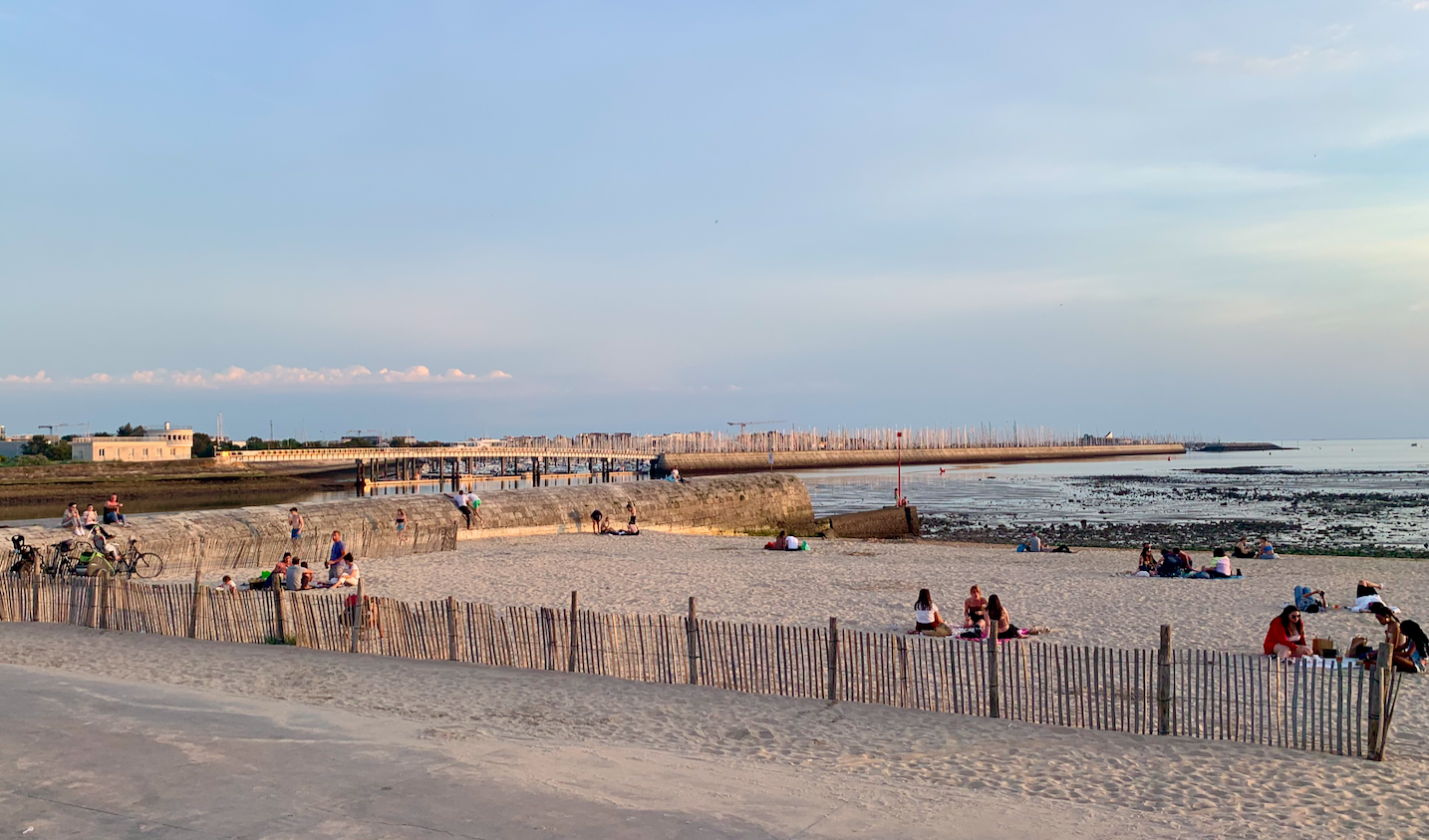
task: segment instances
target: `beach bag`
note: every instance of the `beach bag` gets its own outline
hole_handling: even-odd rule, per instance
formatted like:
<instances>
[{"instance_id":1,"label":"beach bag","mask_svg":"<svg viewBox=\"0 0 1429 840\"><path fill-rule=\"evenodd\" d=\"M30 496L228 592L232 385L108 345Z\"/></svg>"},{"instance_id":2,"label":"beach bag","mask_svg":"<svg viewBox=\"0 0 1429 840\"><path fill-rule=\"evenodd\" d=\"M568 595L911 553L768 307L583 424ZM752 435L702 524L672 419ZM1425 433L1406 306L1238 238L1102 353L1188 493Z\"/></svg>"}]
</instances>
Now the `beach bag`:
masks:
<instances>
[{"instance_id":1,"label":"beach bag","mask_svg":"<svg viewBox=\"0 0 1429 840\"><path fill-rule=\"evenodd\" d=\"M1028 547L1024 544L1020 544L1016 547L1016 551L1020 553L1028 551Z\"/></svg>"}]
</instances>

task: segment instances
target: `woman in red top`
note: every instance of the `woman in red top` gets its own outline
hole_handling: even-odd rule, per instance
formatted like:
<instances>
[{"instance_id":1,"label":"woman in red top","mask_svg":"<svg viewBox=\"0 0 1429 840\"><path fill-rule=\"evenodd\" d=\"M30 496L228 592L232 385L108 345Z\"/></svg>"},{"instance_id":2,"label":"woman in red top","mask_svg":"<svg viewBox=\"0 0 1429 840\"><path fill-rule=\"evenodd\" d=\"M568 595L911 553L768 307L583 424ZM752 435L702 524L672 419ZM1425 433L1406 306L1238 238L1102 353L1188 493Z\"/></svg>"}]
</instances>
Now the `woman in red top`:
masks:
<instances>
[{"instance_id":1,"label":"woman in red top","mask_svg":"<svg viewBox=\"0 0 1429 840\"><path fill-rule=\"evenodd\" d=\"M1274 655L1281 659L1302 657L1312 655L1313 651L1309 644L1309 639L1304 630L1300 611L1293 605L1287 605L1279 616L1271 622L1263 644L1263 652L1267 655Z\"/></svg>"}]
</instances>

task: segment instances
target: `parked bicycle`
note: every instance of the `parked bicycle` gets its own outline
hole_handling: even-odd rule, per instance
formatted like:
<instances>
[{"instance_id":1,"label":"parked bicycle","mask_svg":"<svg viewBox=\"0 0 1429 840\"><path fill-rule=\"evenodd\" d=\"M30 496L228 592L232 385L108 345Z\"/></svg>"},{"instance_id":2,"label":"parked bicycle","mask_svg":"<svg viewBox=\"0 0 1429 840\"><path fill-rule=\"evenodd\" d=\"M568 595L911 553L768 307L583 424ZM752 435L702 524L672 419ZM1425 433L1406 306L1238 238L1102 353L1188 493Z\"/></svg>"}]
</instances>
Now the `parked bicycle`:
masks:
<instances>
[{"instance_id":1,"label":"parked bicycle","mask_svg":"<svg viewBox=\"0 0 1429 840\"><path fill-rule=\"evenodd\" d=\"M97 531L94 538L95 551L86 557L86 567L78 573L85 574L93 574L100 570L115 576L138 577L142 579L159 577L163 570L163 559L156 553L139 551L137 539L129 538L127 548L122 551L112 550L104 540L102 531Z\"/></svg>"}]
</instances>

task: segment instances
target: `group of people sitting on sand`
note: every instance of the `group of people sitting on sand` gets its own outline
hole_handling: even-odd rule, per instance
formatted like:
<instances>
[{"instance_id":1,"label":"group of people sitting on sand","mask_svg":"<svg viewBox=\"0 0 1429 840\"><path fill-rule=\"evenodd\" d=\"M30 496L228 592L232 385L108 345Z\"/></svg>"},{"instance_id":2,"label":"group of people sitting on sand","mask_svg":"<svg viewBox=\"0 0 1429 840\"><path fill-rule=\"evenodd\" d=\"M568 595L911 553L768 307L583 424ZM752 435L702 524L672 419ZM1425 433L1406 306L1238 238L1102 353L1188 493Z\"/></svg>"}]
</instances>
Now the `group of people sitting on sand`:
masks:
<instances>
[{"instance_id":1,"label":"group of people sitting on sand","mask_svg":"<svg viewBox=\"0 0 1429 840\"><path fill-rule=\"evenodd\" d=\"M1178 578L1186 577L1219 579L1241 577L1242 573L1240 569L1232 567L1231 558L1224 549L1217 548L1213 552L1213 565L1197 568L1189 553L1179 548L1162 548L1158 557L1151 547L1151 542L1143 543L1135 576Z\"/></svg>"},{"instance_id":2,"label":"group of people sitting on sand","mask_svg":"<svg viewBox=\"0 0 1429 840\"><path fill-rule=\"evenodd\" d=\"M340 532L333 531L329 559L324 563L327 573L327 580L315 580L316 575L306 561L297 561L290 552L285 552L280 560L271 571L267 571L248 581L244 587L235 584L230 576L225 575L218 589L232 592L242 588L257 590L268 590L280 587L289 591L297 591L359 585L361 574L355 556L348 550Z\"/></svg>"},{"instance_id":3,"label":"group of people sitting on sand","mask_svg":"<svg viewBox=\"0 0 1429 840\"><path fill-rule=\"evenodd\" d=\"M597 535L631 536L640 534L637 519L636 509L632 502L628 501L625 506L628 517L627 525L623 528L616 528L612 523L610 517L598 510L594 510L591 515L593 533Z\"/></svg>"},{"instance_id":4,"label":"group of people sitting on sand","mask_svg":"<svg viewBox=\"0 0 1429 840\"><path fill-rule=\"evenodd\" d=\"M908 631L909 635L922 635L934 637L948 637L956 634L959 638L984 640L994 633L999 640L1016 639L1045 632L1045 628L1035 627L1028 629L1020 628L1012 623L1010 613L995 593L985 598L979 586L973 585L964 604L964 619L960 630L956 631L946 622L927 588L921 589L914 605L915 629Z\"/></svg>"},{"instance_id":5,"label":"group of people sitting on sand","mask_svg":"<svg viewBox=\"0 0 1429 840\"><path fill-rule=\"evenodd\" d=\"M1072 549L1068 545L1062 544L1054 547L1042 540L1038 532L1033 532L1029 538L1017 546L1016 551L1021 552L1036 552L1072 553Z\"/></svg>"},{"instance_id":6,"label":"group of people sitting on sand","mask_svg":"<svg viewBox=\"0 0 1429 840\"><path fill-rule=\"evenodd\" d=\"M809 550L808 543L801 540L797 537L789 534L785 531L781 530L773 541L765 544L764 550L789 551L794 551Z\"/></svg>"},{"instance_id":7,"label":"group of people sitting on sand","mask_svg":"<svg viewBox=\"0 0 1429 840\"><path fill-rule=\"evenodd\" d=\"M1360 661L1366 667L1375 667L1379 656L1378 646L1370 644L1365 636L1356 636L1343 654L1322 648L1317 654L1314 638L1304 628L1303 613L1334 609L1326 603L1323 591L1299 587L1295 603L1286 604L1279 616L1271 621L1263 642L1263 654L1284 660L1315 656L1333 656L1338 660L1348 659ZM1347 610L1369 612L1383 629L1392 667L1405 673L1423 673L1429 660L1429 638L1416 620L1401 620L1396 609L1386 604L1379 595L1381 584L1361 579L1356 588L1356 606Z\"/></svg>"}]
</instances>

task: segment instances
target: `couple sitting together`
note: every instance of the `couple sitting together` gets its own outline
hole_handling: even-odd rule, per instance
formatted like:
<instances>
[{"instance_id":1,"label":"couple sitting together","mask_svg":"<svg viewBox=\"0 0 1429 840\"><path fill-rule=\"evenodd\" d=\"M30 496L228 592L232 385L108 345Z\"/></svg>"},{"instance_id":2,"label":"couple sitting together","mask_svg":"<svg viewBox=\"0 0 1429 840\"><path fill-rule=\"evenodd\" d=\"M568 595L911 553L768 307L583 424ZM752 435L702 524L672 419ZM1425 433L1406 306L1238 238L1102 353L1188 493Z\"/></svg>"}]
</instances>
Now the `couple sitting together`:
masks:
<instances>
[{"instance_id":1,"label":"couple sitting together","mask_svg":"<svg viewBox=\"0 0 1429 840\"><path fill-rule=\"evenodd\" d=\"M808 550L808 543L801 541L798 537L788 534L784 531L780 531L775 539L764 546L764 550L789 551L793 551Z\"/></svg>"},{"instance_id":2,"label":"couple sitting together","mask_svg":"<svg viewBox=\"0 0 1429 840\"><path fill-rule=\"evenodd\" d=\"M985 639L994 632L998 639L1014 639L1043 632L1043 628L1021 629L1012 624L1009 611L1002 605L999 596L994 594L984 599L979 586L973 585L970 590L970 596L965 600L963 629L958 636L967 639ZM943 620L927 589L921 589L914 607L916 627L908 635L918 634L936 637L949 637L955 632Z\"/></svg>"}]
</instances>

